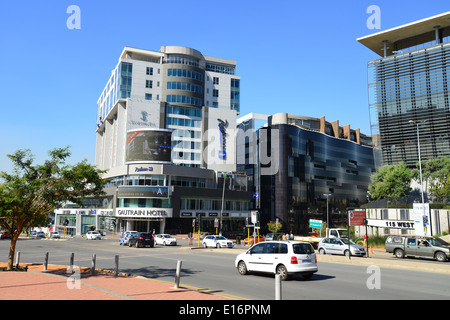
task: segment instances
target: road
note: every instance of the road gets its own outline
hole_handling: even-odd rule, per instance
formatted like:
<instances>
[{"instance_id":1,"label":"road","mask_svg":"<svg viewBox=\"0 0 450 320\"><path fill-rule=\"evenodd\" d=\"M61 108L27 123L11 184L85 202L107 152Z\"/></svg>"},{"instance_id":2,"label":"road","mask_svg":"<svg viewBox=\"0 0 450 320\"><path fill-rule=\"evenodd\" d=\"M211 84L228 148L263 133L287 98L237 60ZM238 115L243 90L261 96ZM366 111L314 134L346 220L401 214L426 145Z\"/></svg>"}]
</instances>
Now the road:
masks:
<instances>
[{"instance_id":1,"label":"road","mask_svg":"<svg viewBox=\"0 0 450 320\"><path fill-rule=\"evenodd\" d=\"M70 253L74 253L74 264L81 267L90 267L93 253L97 258L96 268L114 270L114 256L119 255L119 272L167 281L174 282L175 270L178 260L182 261L181 285L211 291L237 299L266 300L274 300L274 275L251 274L246 276L239 275L234 266L234 260L237 254L243 251L245 247L238 246L234 249L190 249L186 241L181 240L177 247L134 248L119 246L117 238L98 241L89 241L81 239L56 240L34 240L20 239L16 250L21 252L21 263L43 264L45 252L49 252L49 264L69 265ZM318 256L319 272L315 274L311 280L305 280L299 276L282 283L282 300L294 300L311 299L328 300L337 299L341 300L414 299L450 299L450 278L448 273L424 272L386 267L390 264L407 264L412 262L405 259L400 261L387 255L376 263L384 262L377 273L368 272L370 264L359 264L371 259L354 257L351 264L343 264L348 258L337 256ZM7 261L10 240L1 240L0 245L0 261ZM435 261L420 261L426 270L432 266L443 266L450 269L450 261L442 264ZM377 280L375 288L370 289L373 278Z\"/></svg>"}]
</instances>

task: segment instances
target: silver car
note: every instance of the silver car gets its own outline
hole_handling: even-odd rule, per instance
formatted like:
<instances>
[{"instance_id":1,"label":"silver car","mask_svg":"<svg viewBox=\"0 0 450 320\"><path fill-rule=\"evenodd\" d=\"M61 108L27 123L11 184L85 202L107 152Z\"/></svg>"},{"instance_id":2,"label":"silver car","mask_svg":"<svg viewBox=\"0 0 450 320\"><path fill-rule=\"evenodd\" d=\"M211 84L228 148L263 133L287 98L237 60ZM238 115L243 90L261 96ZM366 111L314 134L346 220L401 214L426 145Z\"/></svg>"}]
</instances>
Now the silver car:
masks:
<instances>
[{"instance_id":1,"label":"silver car","mask_svg":"<svg viewBox=\"0 0 450 320\"><path fill-rule=\"evenodd\" d=\"M349 256L351 251L351 255L358 256L365 256L366 252L365 248L359 245L357 245L350 241L350 246L349 245L349 240L346 238L325 238L320 241L318 246L318 250L320 254L338 254L342 255ZM351 248L349 252L349 247Z\"/></svg>"}]
</instances>

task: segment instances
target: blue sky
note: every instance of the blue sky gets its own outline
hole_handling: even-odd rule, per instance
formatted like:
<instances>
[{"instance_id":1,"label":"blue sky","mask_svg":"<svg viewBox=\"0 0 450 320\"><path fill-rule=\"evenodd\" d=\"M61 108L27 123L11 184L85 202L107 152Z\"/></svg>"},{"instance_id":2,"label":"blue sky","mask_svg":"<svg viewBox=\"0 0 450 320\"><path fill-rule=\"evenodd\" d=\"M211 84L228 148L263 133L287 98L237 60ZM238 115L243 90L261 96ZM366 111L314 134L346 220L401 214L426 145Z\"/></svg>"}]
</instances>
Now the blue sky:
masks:
<instances>
[{"instance_id":1,"label":"blue sky","mask_svg":"<svg viewBox=\"0 0 450 320\"><path fill-rule=\"evenodd\" d=\"M241 115L253 112L272 114L276 112L285 112L314 117L325 116L328 121L339 120L341 125L349 124L353 128L360 128L363 133L370 134L367 88L367 62L378 57L355 40L360 37L448 11L449 7L446 1L401 1L371 0L315 1L283 0L277 1L231 0L151 1L56 0L26 1L3 1L0 5L0 28L2 45L0 52L1 73L0 82L1 104L0 127L0 171L10 171L10 160L5 156L19 149L30 149L39 163L46 159L48 150L71 145L72 156L69 162L74 163L85 159L94 164L95 150L96 102L118 60L124 45L158 51L162 45L188 46L205 54L237 61L237 74L241 76ZM369 29L366 23L371 14L366 13L369 5L378 5L381 13L381 30ZM80 29L69 30L66 23L70 16L66 10L71 4L80 7Z\"/></svg>"}]
</instances>

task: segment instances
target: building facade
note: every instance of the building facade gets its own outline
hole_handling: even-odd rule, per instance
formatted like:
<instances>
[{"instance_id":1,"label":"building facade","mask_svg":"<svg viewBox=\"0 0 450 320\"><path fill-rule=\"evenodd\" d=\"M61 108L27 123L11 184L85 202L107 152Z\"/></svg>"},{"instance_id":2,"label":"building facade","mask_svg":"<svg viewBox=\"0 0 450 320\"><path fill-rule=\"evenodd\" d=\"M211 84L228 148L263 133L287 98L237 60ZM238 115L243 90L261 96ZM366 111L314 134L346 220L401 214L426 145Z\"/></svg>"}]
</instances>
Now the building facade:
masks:
<instances>
[{"instance_id":1,"label":"building facade","mask_svg":"<svg viewBox=\"0 0 450 320\"><path fill-rule=\"evenodd\" d=\"M247 116L238 119L239 129L237 147L242 157L238 159L238 170L245 172L250 176L254 192L257 196L255 206L260 212L262 229L267 228L268 221L280 221L283 226L283 231L298 234L309 234L309 219L329 220L329 226L338 226L345 222L347 208L356 207L367 200L367 193L370 177L375 171L371 137L361 134L359 129L354 130L347 126L342 127L336 122L327 122L324 117L319 119L280 113L265 117L268 123L262 127L254 126L257 119L264 119L263 115Z\"/></svg>"},{"instance_id":2,"label":"building facade","mask_svg":"<svg viewBox=\"0 0 450 320\"><path fill-rule=\"evenodd\" d=\"M224 232L240 228L245 225L245 219L249 217L252 195L247 190L246 176L236 172L235 136L236 120L239 111L240 77L235 74L236 61L205 56L199 51L185 47L167 46L155 51L125 47L97 103L98 113L97 124L96 165L99 169L108 170L104 177L110 179L105 189L107 195L103 201L102 209L110 209L120 231L127 230L184 233L191 232L193 219L198 215L202 216L202 230L212 233L219 220ZM224 180L222 172L229 173Z\"/></svg>"},{"instance_id":3,"label":"building facade","mask_svg":"<svg viewBox=\"0 0 450 320\"><path fill-rule=\"evenodd\" d=\"M371 121L372 134L379 134L382 154L382 164L388 165L404 162L411 167L415 167L418 161L418 147L417 128L418 126L422 160L450 156L450 110L449 106L450 64L450 12L442 14L357 39L361 43L381 57L368 63L368 73L369 105Z\"/></svg>"}]
</instances>

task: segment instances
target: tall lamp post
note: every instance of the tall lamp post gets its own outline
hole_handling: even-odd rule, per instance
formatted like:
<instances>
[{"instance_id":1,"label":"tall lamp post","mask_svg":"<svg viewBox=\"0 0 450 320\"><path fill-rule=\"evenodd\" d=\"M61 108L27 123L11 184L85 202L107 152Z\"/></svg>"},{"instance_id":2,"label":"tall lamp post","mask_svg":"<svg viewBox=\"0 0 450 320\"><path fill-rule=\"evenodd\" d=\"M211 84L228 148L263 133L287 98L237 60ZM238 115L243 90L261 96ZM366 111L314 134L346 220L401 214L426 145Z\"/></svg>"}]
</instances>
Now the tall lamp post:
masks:
<instances>
[{"instance_id":1,"label":"tall lamp post","mask_svg":"<svg viewBox=\"0 0 450 320\"><path fill-rule=\"evenodd\" d=\"M425 218L425 208L424 203L425 205L424 198L424 190L422 174L421 157L420 141L419 128L419 123L412 120L409 120L409 123L416 126L417 138L418 155L419 165L420 180L421 188L421 195L423 211L423 215ZM430 227L431 229L431 218L429 221Z\"/></svg>"},{"instance_id":2,"label":"tall lamp post","mask_svg":"<svg viewBox=\"0 0 450 320\"><path fill-rule=\"evenodd\" d=\"M328 200L329 196L333 195L330 193L326 193L328 194L324 194L322 195L326 197L327 207L327 220L326 233L326 237L328 237L329 223L329 209Z\"/></svg>"},{"instance_id":3,"label":"tall lamp post","mask_svg":"<svg viewBox=\"0 0 450 320\"><path fill-rule=\"evenodd\" d=\"M222 235L222 231L223 217L224 199L225 189L226 179L228 174L233 173L229 171L230 172L222 172L222 176L224 180L223 182L222 199L221 209L220 216L219 235Z\"/></svg>"}]
</instances>

